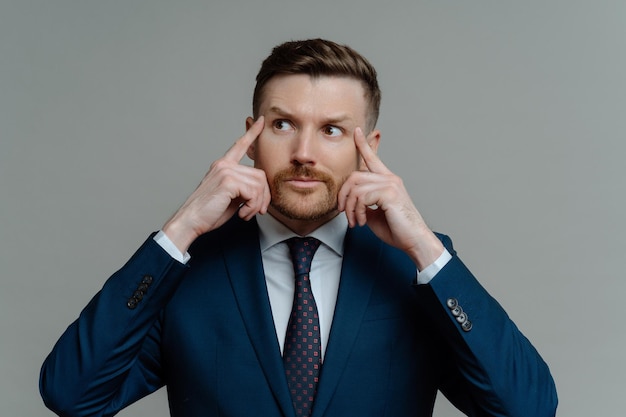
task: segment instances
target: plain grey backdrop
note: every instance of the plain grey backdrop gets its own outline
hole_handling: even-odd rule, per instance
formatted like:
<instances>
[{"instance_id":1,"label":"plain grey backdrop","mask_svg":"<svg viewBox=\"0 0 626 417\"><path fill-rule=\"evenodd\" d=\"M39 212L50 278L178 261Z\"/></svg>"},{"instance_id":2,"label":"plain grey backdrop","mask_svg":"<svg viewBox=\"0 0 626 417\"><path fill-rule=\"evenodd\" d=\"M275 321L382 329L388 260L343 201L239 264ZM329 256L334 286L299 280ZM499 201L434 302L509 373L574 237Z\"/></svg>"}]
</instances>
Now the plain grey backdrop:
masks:
<instances>
[{"instance_id":1,"label":"plain grey backdrop","mask_svg":"<svg viewBox=\"0 0 626 417\"><path fill-rule=\"evenodd\" d=\"M560 395L560 416L621 416L626 375L624 284L626 141L626 3L621 1L537 0L516 1L426 0L387 1L357 0L276 1L158 0L70 1L1 0L0 11L0 415L14 417L48 417L37 389L39 367L58 337L110 275L120 267L150 233L160 227L198 183L213 160L221 156L243 132L258 66L274 45L294 38L323 37L349 44L369 58L378 70L383 93L380 155L390 168L403 177L419 209L433 228L452 236L462 259L497 298L550 364ZM165 394L164 389L120 413L125 416L168 416ZM438 402L436 416L448 417L460 415L444 401Z\"/></svg>"}]
</instances>

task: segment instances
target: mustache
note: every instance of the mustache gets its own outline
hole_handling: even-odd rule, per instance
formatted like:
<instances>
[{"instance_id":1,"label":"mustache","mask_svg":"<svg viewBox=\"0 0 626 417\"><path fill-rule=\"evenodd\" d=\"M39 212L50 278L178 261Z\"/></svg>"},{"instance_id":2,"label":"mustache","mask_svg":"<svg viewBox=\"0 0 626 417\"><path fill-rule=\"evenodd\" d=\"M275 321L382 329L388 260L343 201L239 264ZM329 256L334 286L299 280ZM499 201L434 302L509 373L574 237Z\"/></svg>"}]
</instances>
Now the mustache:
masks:
<instances>
[{"instance_id":1,"label":"mustache","mask_svg":"<svg viewBox=\"0 0 626 417\"><path fill-rule=\"evenodd\" d=\"M286 180L290 178L299 177L308 178L324 182L332 182L332 178L329 175L309 166L301 165L295 165L280 171L275 175L275 180L281 181Z\"/></svg>"}]
</instances>

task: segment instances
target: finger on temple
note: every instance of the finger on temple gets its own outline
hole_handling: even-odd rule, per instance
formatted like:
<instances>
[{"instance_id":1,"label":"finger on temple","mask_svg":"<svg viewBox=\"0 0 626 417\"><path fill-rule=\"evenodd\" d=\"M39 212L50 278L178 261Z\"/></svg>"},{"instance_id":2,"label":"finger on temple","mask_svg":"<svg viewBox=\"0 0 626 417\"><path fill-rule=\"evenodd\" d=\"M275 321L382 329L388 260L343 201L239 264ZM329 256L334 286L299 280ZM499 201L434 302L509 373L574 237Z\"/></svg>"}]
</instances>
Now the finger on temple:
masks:
<instances>
[{"instance_id":1,"label":"finger on temple","mask_svg":"<svg viewBox=\"0 0 626 417\"><path fill-rule=\"evenodd\" d=\"M225 153L224 158L239 161L246 155L246 152L251 144L253 143L262 131L264 126L264 117L260 116L252 125L246 132L243 136L238 139L229 150Z\"/></svg>"},{"instance_id":2,"label":"finger on temple","mask_svg":"<svg viewBox=\"0 0 626 417\"><path fill-rule=\"evenodd\" d=\"M387 168L378 157L374 151L370 146L361 128L357 127L354 134L354 140L358 151L364 161L366 166L370 172L381 173L388 173L389 171Z\"/></svg>"}]
</instances>

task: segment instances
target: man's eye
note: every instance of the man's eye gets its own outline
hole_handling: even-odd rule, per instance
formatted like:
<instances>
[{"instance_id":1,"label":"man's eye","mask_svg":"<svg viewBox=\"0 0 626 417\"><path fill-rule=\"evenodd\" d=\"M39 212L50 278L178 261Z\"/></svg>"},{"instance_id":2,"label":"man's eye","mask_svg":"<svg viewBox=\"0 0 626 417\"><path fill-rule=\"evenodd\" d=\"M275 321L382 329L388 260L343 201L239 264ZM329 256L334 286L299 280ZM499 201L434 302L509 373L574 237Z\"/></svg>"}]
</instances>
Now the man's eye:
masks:
<instances>
[{"instance_id":1,"label":"man's eye","mask_svg":"<svg viewBox=\"0 0 626 417\"><path fill-rule=\"evenodd\" d=\"M342 134L342 130L339 128L335 126L329 125L324 128L323 131L325 135L333 137L339 136Z\"/></svg>"},{"instance_id":2,"label":"man's eye","mask_svg":"<svg viewBox=\"0 0 626 417\"><path fill-rule=\"evenodd\" d=\"M284 120L275 120L273 124L275 129L282 131L288 131L292 129L292 126L288 121Z\"/></svg>"}]
</instances>

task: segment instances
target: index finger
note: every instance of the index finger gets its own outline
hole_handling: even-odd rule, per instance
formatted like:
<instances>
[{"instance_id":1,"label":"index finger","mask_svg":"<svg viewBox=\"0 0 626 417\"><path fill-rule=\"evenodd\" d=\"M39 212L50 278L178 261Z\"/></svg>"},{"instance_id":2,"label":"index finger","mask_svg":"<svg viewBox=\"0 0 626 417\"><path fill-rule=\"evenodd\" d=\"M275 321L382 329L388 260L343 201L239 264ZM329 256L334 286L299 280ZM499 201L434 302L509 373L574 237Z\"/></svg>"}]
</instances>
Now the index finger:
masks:
<instances>
[{"instance_id":1,"label":"index finger","mask_svg":"<svg viewBox=\"0 0 626 417\"><path fill-rule=\"evenodd\" d=\"M260 116L245 133L244 135L240 137L224 155L224 159L226 159L238 162L245 156L247 151L251 144L255 141L262 131L264 126L264 117Z\"/></svg>"},{"instance_id":2,"label":"index finger","mask_svg":"<svg viewBox=\"0 0 626 417\"><path fill-rule=\"evenodd\" d=\"M383 174L390 173L389 169L387 168L367 142L366 138L361 128L357 127L355 130L354 137L355 144L360 155L365 163L367 168L370 172Z\"/></svg>"}]
</instances>

